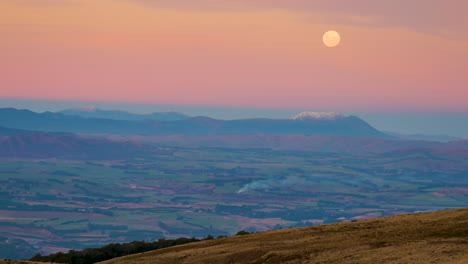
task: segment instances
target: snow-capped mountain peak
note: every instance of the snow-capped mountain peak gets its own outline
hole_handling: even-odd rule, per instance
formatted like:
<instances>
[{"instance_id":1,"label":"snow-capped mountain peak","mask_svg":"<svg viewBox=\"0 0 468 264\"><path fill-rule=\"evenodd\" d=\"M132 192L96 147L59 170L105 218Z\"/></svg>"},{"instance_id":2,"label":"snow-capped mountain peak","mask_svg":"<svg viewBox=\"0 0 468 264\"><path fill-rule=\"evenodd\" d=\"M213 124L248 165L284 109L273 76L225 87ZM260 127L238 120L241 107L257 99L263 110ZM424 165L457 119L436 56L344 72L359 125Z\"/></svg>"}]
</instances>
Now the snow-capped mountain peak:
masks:
<instances>
[{"instance_id":1,"label":"snow-capped mountain peak","mask_svg":"<svg viewBox=\"0 0 468 264\"><path fill-rule=\"evenodd\" d=\"M295 116L291 117L291 119L296 120L314 119L327 120L333 120L339 118L344 117L341 113L335 112L303 112Z\"/></svg>"}]
</instances>

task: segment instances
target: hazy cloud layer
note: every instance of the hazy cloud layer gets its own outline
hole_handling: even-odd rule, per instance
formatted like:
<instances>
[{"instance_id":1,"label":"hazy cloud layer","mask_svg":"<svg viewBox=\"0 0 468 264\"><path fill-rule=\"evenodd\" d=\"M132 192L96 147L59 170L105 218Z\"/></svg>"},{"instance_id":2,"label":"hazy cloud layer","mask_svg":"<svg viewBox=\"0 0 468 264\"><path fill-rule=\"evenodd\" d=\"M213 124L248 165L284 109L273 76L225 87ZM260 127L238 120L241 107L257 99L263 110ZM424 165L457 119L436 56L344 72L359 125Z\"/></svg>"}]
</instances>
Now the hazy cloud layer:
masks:
<instances>
[{"instance_id":1,"label":"hazy cloud layer","mask_svg":"<svg viewBox=\"0 0 468 264\"><path fill-rule=\"evenodd\" d=\"M438 1L328 0L289 1L281 0L46 0L0 0L0 31L5 37L0 43L0 96L7 98L29 98L55 100L86 100L159 104L284 108L318 111L390 111L401 112L424 111L468 111L467 92L468 31L463 11L467 10L465 2ZM335 29L342 34L342 43L335 50L323 46L322 35L328 29Z\"/></svg>"},{"instance_id":2,"label":"hazy cloud layer","mask_svg":"<svg viewBox=\"0 0 468 264\"><path fill-rule=\"evenodd\" d=\"M468 36L468 17L465 13L468 9L468 1L456 0L331 0L114 0L140 3L157 7L183 9L208 10L253 11L275 9L289 10L301 13L314 15L308 22L320 24L332 24L355 25L378 27L401 27L408 28L414 31L453 37ZM76 5L85 0L8 0L20 4L49 6L56 5Z\"/></svg>"},{"instance_id":3,"label":"hazy cloud layer","mask_svg":"<svg viewBox=\"0 0 468 264\"><path fill-rule=\"evenodd\" d=\"M48 6L67 5L75 5L80 3L80 0L9 0L10 2L18 4L32 5L37 6Z\"/></svg>"},{"instance_id":4,"label":"hazy cloud layer","mask_svg":"<svg viewBox=\"0 0 468 264\"><path fill-rule=\"evenodd\" d=\"M277 9L287 9L300 12L317 14L319 19L312 22L328 24L355 24L371 26L398 27L405 27L416 31L446 35L467 34L465 31L468 26L468 17L465 13L468 9L468 1L450 0L384 0L380 1L370 0L259 0L146 0L124 0L128 1L136 1L163 7L198 9L221 9L237 11L242 10Z\"/></svg>"}]
</instances>

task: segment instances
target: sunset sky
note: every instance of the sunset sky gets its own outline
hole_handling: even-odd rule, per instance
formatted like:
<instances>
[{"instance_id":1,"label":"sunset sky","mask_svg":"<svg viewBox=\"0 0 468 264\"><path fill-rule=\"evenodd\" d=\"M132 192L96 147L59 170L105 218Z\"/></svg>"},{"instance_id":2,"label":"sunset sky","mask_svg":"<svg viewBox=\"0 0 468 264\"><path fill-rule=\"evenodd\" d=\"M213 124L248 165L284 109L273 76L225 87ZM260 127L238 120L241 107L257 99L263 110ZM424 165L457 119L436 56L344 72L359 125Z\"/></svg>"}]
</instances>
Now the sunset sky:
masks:
<instances>
[{"instance_id":1,"label":"sunset sky","mask_svg":"<svg viewBox=\"0 0 468 264\"><path fill-rule=\"evenodd\" d=\"M415 111L468 112L468 1L453 0L217 0L0 0L0 98L125 102L132 103L254 107L315 110L385 112L400 111ZM327 48L322 42L322 34L329 30L337 30L341 35L341 44L334 48Z\"/></svg>"}]
</instances>

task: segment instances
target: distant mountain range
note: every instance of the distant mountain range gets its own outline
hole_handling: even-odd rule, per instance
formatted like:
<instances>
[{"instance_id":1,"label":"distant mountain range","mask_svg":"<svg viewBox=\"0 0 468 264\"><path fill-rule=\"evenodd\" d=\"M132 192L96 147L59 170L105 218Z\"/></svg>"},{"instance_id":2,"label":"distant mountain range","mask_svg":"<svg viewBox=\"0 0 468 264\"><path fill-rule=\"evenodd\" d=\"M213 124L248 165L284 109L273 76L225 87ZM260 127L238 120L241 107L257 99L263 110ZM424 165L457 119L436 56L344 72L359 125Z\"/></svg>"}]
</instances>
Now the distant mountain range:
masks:
<instances>
[{"instance_id":1,"label":"distant mountain range","mask_svg":"<svg viewBox=\"0 0 468 264\"><path fill-rule=\"evenodd\" d=\"M256 119L222 120L214 119L207 117L194 117L171 121L163 120L122 120L88 117L49 112L37 113L27 110L19 110L12 108L2 108L0 112L0 126L18 129L32 130L50 132L62 132L86 134L125 134L148 135L172 135L176 134L193 135L239 134L246 135L330 135L360 137L390 138L391 136L377 130L358 117L333 114L307 112L290 119L268 119L260 118Z\"/></svg>"},{"instance_id":2,"label":"distant mountain range","mask_svg":"<svg viewBox=\"0 0 468 264\"><path fill-rule=\"evenodd\" d=\"M125 111L113 110L103 110L98 108L94 106L82 106L84 107L73 108L57 112L62 114L67 115L79 116L89 118L97 118L119 120L127 120L131 121L144 120L151 120L170 121L181 120L189 118L187 115L180 113L172 111L162 112L157 112L149 114L138 114L130 113Z\"/></svg>"},{"instance_id":3,"label":"distant mountain range","mask_svg":"<svg viewBox=\"0 0 468 264\"><path fill-rule=\"evenodd\" d=\"M283 150L364 154L379 154L386 153L390 155L424 153L435 156L466 157L468 148L468 140L441 142L407 139L403 140L390 136L375 129L358 117L346 116L336 113L305 112L288 119L259 119L219 120L206 117L189 117L184 119L171 121L155 120L123 120L87 117L50 112L38 113L27 110L19 110L12 108L2 108L0 112L0 157L37 158L102 159L120 159L133 157L137 155L146 155L157 150L154 145L170 147L194 147ZM90 107L89 112L98 113L96 109ZM103 111L115 114L119 111Z\"/></svg>"}]
</instances>

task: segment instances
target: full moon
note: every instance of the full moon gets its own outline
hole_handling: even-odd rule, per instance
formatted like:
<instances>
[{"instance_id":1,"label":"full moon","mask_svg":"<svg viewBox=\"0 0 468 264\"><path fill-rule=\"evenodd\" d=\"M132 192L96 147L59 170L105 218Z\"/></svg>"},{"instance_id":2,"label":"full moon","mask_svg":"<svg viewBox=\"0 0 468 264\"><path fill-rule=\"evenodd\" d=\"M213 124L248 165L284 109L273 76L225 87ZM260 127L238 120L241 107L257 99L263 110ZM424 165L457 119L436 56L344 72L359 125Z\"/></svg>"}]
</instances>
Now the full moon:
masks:
<instances>
[{"instance_id":1,"label":"full moon","mask_svg":"<svg viewBox=\"0 0 468 264\"><path fill-rule=\"evenodd\" d=\"M332 31L327 31L323 36L323 43L328 47L335 47L340 44L341 39L340 35L338 32L331 30Z\"/></svg>"}]
</instances>

